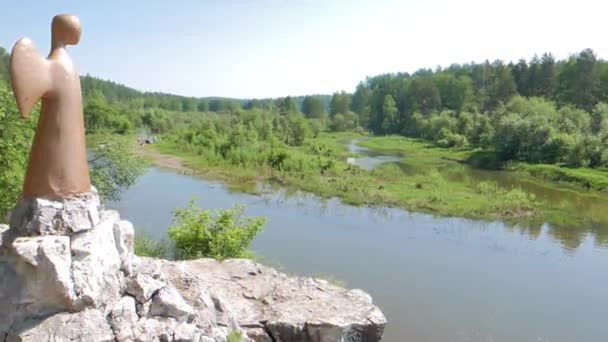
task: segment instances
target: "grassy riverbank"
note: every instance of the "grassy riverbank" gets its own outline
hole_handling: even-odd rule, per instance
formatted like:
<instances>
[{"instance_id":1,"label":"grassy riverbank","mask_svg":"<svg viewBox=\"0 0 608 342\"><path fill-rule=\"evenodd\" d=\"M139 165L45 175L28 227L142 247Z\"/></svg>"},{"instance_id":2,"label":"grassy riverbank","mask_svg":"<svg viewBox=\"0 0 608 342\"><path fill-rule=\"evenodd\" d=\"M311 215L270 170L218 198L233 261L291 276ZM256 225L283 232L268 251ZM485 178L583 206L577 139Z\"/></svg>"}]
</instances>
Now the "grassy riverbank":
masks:
<instances>
[{"instance_id":1,"label":"grassy riverbank","mask_svg":"<svg viewBox=\"0 0 608 342\"><path fill-rule=\"evenodd\" d=\"M517 172L547 181L566 183L597 191L608 191L608 168L573 168L559 165L516 163L501 164L493 152L468 148L463 149L438 147L429 142L398 136L382 136L363 141L359 144L379 152L404 156L421 166L430 166L443 164L442 160L448 160L455 161L486 169L502 169L508 171Z\"/></svg>"},{"instance_id":2,"label":"grassy riverbank","mask_svg":"<svg viewBox=\"0 0 608 342\"><path fill-rule=\"evenodd\" d=\"M461 162L468 160L477 150L469 149L443 148L435 145L432 142L400 136L378 136L360 141L359 145L384 154L395 155L405 157L415 165L423 167L444 165L446 160Z\"/></svg>"},{"instance_id":3,"label":"grassy riverbank","mask_svg":"<svg viewBox=\"0 0 608 342\"><path fill-rule=\"evenodd\" d=\"M534 177L548 181L559 182L563 182L572 184L597 191L606 192L608 191L608 169L604 168L593 169L587 168L571 168L562 166L542 164L535 165L531 164L519 163L512 167L513 170L524 172Z\"/></svg>"},{"instance_id":4,"label":"grassy riverbank","mask_svg":"<svg viewBox=\"0 0 608 342\"><path fill-rule=\"evenodd\" d=\"M270 146L260 146L255 160L243 160L235 164L234 159L219 159L206 156L204 151L175 143L168 139L161 142L152 147L163 153L181 157L186 166L210 178L222 180L234 189L256 192L258 182L265 182L312 192L323 197L338 197L347 203L358 205L364 204L400 207L412 210L451 216L491 219L518 219L534 217L540 214L541 206L533 196L519 189L504 189L491 182L481 182L475 185L448 179L431 166L446 162L440 158L447 152L440 149L425 150L416 145L407 152L410 157L414 151L418 151L418 161L427 168L425 173L410 173L398 164L385 164L372 171L367 171L346 163L346 157L351 155L344 146L349 139L365 137L352 133L321 134L298 147L284 147L269 153ZM275 155L280 155L281 163L276 162ZM268 158L259 156L268 154Z\"/></svg>"}]
</instances>

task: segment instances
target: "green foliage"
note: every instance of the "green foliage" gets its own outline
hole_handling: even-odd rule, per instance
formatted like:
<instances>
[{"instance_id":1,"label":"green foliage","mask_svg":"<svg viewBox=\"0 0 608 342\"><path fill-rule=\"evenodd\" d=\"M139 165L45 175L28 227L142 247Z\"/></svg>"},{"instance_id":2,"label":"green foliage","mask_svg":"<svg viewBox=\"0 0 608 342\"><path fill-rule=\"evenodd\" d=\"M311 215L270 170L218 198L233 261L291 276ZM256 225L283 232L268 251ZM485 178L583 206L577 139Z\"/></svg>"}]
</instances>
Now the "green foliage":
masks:
<instances>
[{"instance_id":1,"label":"green foliage","mask_svg":"<svg viewBox=\"0 0 608 342\"><path fill-rule=\"evenodd\" d=\"M567 106L556 111L554 103L538 98L527 99L516 97L497 113L497 124L494 138L496 150L502 160L517 160L535 163L564 163L574 166L587 166L596 167L608 165L602 152L608 147L608 142L602 135L604 120L602 112L603 104L597 106L595 117L585 111Z\"/></svg>"},{"instance_id":2,"label":"green foliage","mask_svg":"<svg viewBox=\"0 0 608 342\"><path fill-rule=\"evenodd\" d=\"M168 259L172 257L172 250L173 248L170 241L164 240L156 240L142 232L137 232L135 237L134 250L135 254L139 256Z\"/></svg>"},{"instance_id":3,"label":"green foliage","mask_svg":"<svg viewBox=\"0 0 608 342\"><path fill-rule=\"evenodd\" d=\"M173 136L176 140L166 139L157 145L161 151L182 156L187 165L202 171L210 177L218 177L230 186L256 192L255 184L266 182L314 193L326 198L339 197L350 204L372 204L398 206L414 210L429 211L442 214L475 217L513 217L518 210L504 211L505 205L495 205L496 199L490 199L477 192L475 185L456 180L445 174L446 162L452 169L455 164L446 159L462 159L471 153L465 149L461 152L430 146L426 143L401 137L372 138L363 142L367 146L379 147L388 151L402 153L407 156L408 165L389 163L379 165L376 169L369 171L346 163L346 158L352 155L345 148L345 142L362 136L350 133L324 133L315 138L310 138L301 146L283 146L258 140L257 144L250 143L237 154L223 152L219 149L202 146L222 146L221 134L204 136L188 133L190 143L186 143L185 136ZM410 163L414 163L416 169L423 172L412 172ZM246 184L252 184L252 188L247 188ZM522 212L527 216L530 212Z\"/></svg>"},{"instance_id":4,"label":"green foliage","mask_svg":"<svg viewBox=\"0 0 608 342\"><path fill-rule=\"evenodd\" d=\"M383 121L382 122L382 130L386 133L390 133L398 124L398 110L395 101L391 95L386 95L383 103L382 110Z\"/></svg>"},{"instance_id":5,"label":"green foliage","mask_svg":"<svg viewBox=\"0 0 608 342\"><path fill-rule=\"evenodd\" d=\"M312 137L315 138L319 136L319 134L325 130L325 124L324 120L316 119L312 119L310 120L309 121L310 129Z\"/></svg>"},{"instance_id":6,"label":"green foliage","mask_svg":"<svg viewBox=\"0 0 608 342\"><path fill-rule=\"evenodd\" d=\"M37 123L38 113L37 109L29 119L21 119L12 92L8 90L6 86L0 82L0 222L4 221L5 216L16 202L21 192L31 144Z\"/></svg>"},{"instance_id":7,"label":"green foliage","mask_svg":"<svg viewBox=\"0 0 608 342\"><path fill-rule=\"evenodd\" d=\"M413 73L386 74L368 78L357 87L351 108L359 115L370 130L377 134L398 133L413 137L422 137L445 147L464 147L472 145L496 151L502 161L514 160L535 163L564 163L574 166L601 167L607 165L604 151L608 149L608 108L602 101L608 102L608 63L597 58L592 50L584 50L565 61L556 61L551 54L545 54L528 62L524 60L506 65L501 61L468 64L462 65L455 64L445 69L438 68L434 70L421 69Z\"/></svg>"},{"instance_id":8,"label":"green foliage","mask_svg":"<svg viewBox=\"0 0 608 342\"><path fill-rule=\"evenodd\" d=\"M261 230L265 223L265 219L260 217L254 218L243 218L244 206L237 205L230 209L221 209L212 214L210 211L197 208L192 200L188 207L176 209L174 213L174 223L169 229L169 235L175 246L176 258L181 259L191 259L205 257L210 257L220 260L228 258L240 258L249 256L248 248L251 242Z\"/></svg>"},{"instance_id":9,"label":"green foliage","mask_svg":"<svg viewBox=\"0 0 608 342\"><path fill-rule=\"evenodd\" d=\"M507 215L521 216L527 213L532 214L536 207L536 199L534 195L527 193L519 188L505 189L500 187L494 182L480 182L477 187L478 192L489 200L494 207L494 210L503 212Z\"/></svg>"},{"instance_id":10,"label":"green foliage","mask_svg":"<svg viewBox=\"0 0 608 342\"><path fill-rule=\"evenodd\" d=\"M538 164L534 165L526 164L519 164L515 166L516 170L525 172L535 177L549 181L556 182L562 182L579 185L585 188L591 189L604 192L608 190L608 173L606 169L597 169L579 168L561 167L556 165Z\"/></svg>"},{"instance_id":11,"label":"green foliage","mask_svg":"<svg viewBox=\"0 0 608 342\"><path fill-rule=\"evenodd\" d=\"M338 114L345 114L350 110L352 101L352 95L343 91L334 93L331 99L330 108L330 114L332 117Z\"/></svg>"},{"instance_id":12,"label":"green foliage","mask_svg":"<svg viewBox=\"0 0 608 342\"><path fill-rule=\"evenodd\" d=\"M145 166L145 162L135 151L135 143L133 138L129 136L125 137L110 135L102 135L88 138L94 142L89 143L92 156L89 162L91 181L103 198L114 200L119 199L121 190L130 186L135 183L136 179L143 173Z\"/></svg>"},{"instance_id":13,"label":"green foliage","mask_svg":"<svg viewBox=\"0 0 608 342\"><path fill-rule=\"evenodd\" d=\"M276 102L276 106L281 114L293 113L297 112L297 105L293 97L289 96L286 97L277 99Z\"/></svg>"},{"instance_id":14,"label":"green foliage","mask_svg":"<svg viewBox=\"0 0 608 342\"><path fill-rule=\"evenodd\" d=\"M123 114L119 114L118 110L113 106L108 105L103 95L99 90L95 90L92 94L84 108L85 127L86 127L88 133L104 132L104 131L121 134L125 134L133 130L133 123Z\"/></svg>"},{"instance_id":15,"label":"green foliage","mask_svg":"<svg viewBox=\"0 0 608 342\"><path fill-rule=\"evenodd\" d=\"M421 76L413 78L407 89L408 95L407 102L410 102L409 109L414 112L422 112L424 115L441 109L442 107L440 93L433 79L424 73Z\"/></svg>"},{"instance_id":16,"label":"green foliage","mask_svg":"<svg viewBox=\"0 0 608 342\"><path fill-rule=\"evenodd\" d=\"M340 113L336 114L330 119L329 126L330 130L336 132L351 131L356 129L359 125L359 118L354 112L348 111L345 113Z\"/></svg>"},{"instance_id":17,"label":"green foliage","mask_svg":"<svg viewBox=\"0 0 608 342\"><path fill-rule=\"evenodd\" d=\"M234 330L232 331L231 331L227 337L227 342L241 342L242 340L242 335L240 331Z\"/></svg>"},{"instance_id":18,"label":"green foliage","mask_svg":"<svg viewBox=\"0 0 608 342\"><path fill-rule=\"evenodd\" d=\"M241 111L234 115L208 115L203 119L194 124L174 130L171 134L165 137L163 145L173 146L182 152L193 153L208 165L232 167L248 167L253 166L267 168L283 172L286 168L304 170L309 166L298 156L284 154L286 146L304 146L313 134L318 135L324 128L324 124L316 119L307 120L301 113L288 113L284 114L270 113L258 110ZM311 164L317 169L321 167L322 161L315 161Z\"/></svg>"},{"instance_id":19,"label":"green foliage","mask_svg":"<svg viewBox=\"0 0 608 342\"><path fill-rule=\"evenodd\" d=\"M325 110L323 101L321 97L317 96L305 96L302 105L302 111L306 116L308 118L320 119L324 119L325 115Z\"/></svg>"},{"instance_id":20,"label":"green foliage","mask_svg":"<svg viewBox=\"0 0 608 342\"><path fill-rule=\"evenodd\" d=\"M8 53L4 48L0 47L0 84L3 83L8 83L9 77L9 59L10 57Z\"/></svg>"},{"instance_id":21,"label":"green foliage","mask_svg":"<svg viewBox=\"0 0 608 342\"><path fill-rule=\"evenodd\" d=\"M307 120L305 120L303 116L299 114L292 113L292 114L286 116L287 122L282 126L285 133L285 138L284 142L289 145L299 146L303 144L306 139L310 136L311 132L309 124ZM283 117L279 118L282 119Z\"/></svg>"},{"instance_id":22,"label":"green foliage","mask_svg":"<svg viewBox=\"0 0 608 342\"><path fill-rule=\"evenodd\" d=\"M237 99L212 97L210 98L194 98L161 93L142 92L111 81L100 79L89 75L81 76L81 86L83 94L86 99L90 97L94 91L100 91L103 95L108 103L112 105L120 104L137 110L152 109L179 112L205 112L210 110L217 112L233 112L243 106L246 101Z\"/></svg>"},{"instance_id":23,"label":"green foliage","mask_svg":"<svg viewBox=\"0 0 608 342\"><path fill-rule=\"evenodd\" d=\"M465 148L471 145L495 151L500 161L522 161L530 163L560 163L578 167L600 167L607 166L608 151L608 106L603 103L597 104L592 113L569 105L557 109L555 103L539 97L527 98L516 96L489 113L444 111L430 113L426 115L416 112L407 119L400 133L409 136L422 138L432 141L439 146ZM384 121L380 127L380 131L387 133L399 125L394 123L394 117L398 115L392 96L386 95L381 112Z\"/></svg>"},{"instance_id":24,"label":"green foliage","mask_svg":"<svg viewBox=\"0 0 608 342\"><path fill-rule=\"evenodd\" d=\"M495 61L492 66L493 81L489 85L487 88L487 93L486 108L496 108L500 103L505 103L516 94L516 85L510 70L500 61Z\"/></svg>"},{"instance_id":25,"label":"green foliage","mask_svg":"<svg viewBox=\"0 0 608 342\"><path fill-rule=\"evenodd\" d=\"M351 105L351 110L355 112L359 117L360 121L363 126L367 126L370 120L371 110L370 103L372 95L372 90L367 87L363 82L362 82L357 85L355 93L353 95Z\"/></svg>"},{"instance_id":26,"label":"green foliage","mask_svg":"<svg viewBox=\"0 0 608 342\"><path fill-rule=\"evenodd\" d=\"M557 99L564 103L570 103L580 108L591 110L600 101L605 98L606 94L601 94L600 73L600 66L594 52L589 49L587 49L571 57L563 66L559 76L559 91Z\"/></svg>"},{"instance_id":27,"label":"green foliage","mask_svg":"<svg viewBox=\"0 0 608 342\"><path fill-rule=\"evenodd\" d=\"M440 99L443 106L447 109L457 111L462 110L465 104L471 101L473 95L472 82L469 76L458 76L448 73L439 73L434 79L438 91L440 95Z\"/></svg>"}]
</instances>

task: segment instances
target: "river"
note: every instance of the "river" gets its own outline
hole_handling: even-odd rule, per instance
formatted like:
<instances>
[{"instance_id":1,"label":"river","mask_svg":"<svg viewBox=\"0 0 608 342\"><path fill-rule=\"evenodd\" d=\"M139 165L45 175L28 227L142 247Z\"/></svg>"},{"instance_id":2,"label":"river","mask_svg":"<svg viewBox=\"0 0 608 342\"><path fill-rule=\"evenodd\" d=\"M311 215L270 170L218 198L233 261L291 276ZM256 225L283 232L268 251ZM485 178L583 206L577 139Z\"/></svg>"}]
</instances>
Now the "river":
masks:
<instances>
[{"instance_id":1,"label":"river","mask_svg":"<svg viewBox=\"0 0 608 342\"><path fill-rule=\"evenodd\" d=\"M285 272L304 275L328 275L344 282L347 287L363 289L370 293L389 320L383 340L391 341L608 341L608 247L598 228L568 231L545 223L533 228L513 226L504 223L441 217L389 208L356 207L343 204L337 199L324 200L313 195L279 189L260 196L231 192L220 183L152 167L135 185L124 193L121 201L109 205L120 210L122 217L132 221L137 229L158 238L166 237L166 229L171 223L172 208L186 205L193 196L204 208L225 208L237 203L246 204L246 215L267 217L267 226L253 242L252 249L271 264L280 266ZM376 163L372 155L366 155L366 163Z\"/></svg>"}]
</instances>

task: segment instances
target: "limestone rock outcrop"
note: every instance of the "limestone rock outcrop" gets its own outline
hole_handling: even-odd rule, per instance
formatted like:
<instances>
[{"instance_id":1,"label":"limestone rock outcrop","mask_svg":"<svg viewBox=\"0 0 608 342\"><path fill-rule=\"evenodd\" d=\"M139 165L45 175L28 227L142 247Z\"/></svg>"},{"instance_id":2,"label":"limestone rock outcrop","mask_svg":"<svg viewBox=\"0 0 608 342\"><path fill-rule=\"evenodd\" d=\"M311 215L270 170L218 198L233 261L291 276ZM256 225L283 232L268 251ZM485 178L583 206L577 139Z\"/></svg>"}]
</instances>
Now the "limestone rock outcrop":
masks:
<instances>
[{"instance_id":1,"label":"limestone rock outcrop","mask_svg":"<svg viewBox=\"0 0 608 342\"><path fill-rule=\"evenodd\" d=\"M10 215L10 227L0 224L0 341L226 341L240 335L241 341L379 341L387 321L380 310L372 304L371 297L360 290L346 290L319 279L291 277L249 260L235 259L221 262L211 259L172 261L134 256L134 230L130 222L121 220L117 212L102 208L96 192L59 202L37 199L20 201Z\"/></svg>"},{"instance_id":2,"label":"limestone rock outcrop","mask_svg":"<svg viewBox=\"0 0 608 342\"><path fill-rule=\"evenodd\" d=\"M97 225L100 219L100 201L96 189L93 187L92 192L66 199L51 200L40 198L24 199L18 202L10 214L10 226L22 235L67 235L74 233L92 229Z\"/></svg>"}]
</instances>

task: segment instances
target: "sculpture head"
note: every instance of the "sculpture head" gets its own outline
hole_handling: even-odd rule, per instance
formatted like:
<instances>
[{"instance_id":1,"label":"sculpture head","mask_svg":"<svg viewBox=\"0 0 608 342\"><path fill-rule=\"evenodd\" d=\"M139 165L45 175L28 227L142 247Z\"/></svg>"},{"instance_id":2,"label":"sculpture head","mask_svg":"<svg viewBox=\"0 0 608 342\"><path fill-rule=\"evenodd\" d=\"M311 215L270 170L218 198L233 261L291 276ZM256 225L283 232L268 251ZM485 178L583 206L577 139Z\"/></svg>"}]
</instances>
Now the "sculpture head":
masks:
<instances>
[{"instance_id":1,"label":"sculpture head","mask_svg":"<svg viewBox=\"0 0 608 342\"><path fill-rule=\"evenodd\" d=\"M67 45L75 45L79 42L82 30L81 25L79 20L76 16L65 14L61 14L55 16L52 21L52 48L61 47Z\"/></svg>"}]
</instances>

